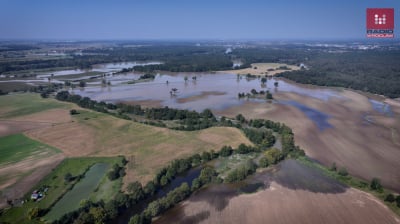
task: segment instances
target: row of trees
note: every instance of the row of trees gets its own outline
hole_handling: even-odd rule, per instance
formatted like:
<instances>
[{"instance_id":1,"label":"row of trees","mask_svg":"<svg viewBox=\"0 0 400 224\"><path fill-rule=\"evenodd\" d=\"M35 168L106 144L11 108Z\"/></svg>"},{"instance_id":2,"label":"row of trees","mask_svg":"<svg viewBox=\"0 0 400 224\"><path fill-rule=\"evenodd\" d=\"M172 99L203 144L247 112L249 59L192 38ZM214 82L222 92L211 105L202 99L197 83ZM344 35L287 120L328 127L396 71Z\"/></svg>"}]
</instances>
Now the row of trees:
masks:
<instances>
[{"instance_id":1,"label":"row of trees","mask_svg":"<svg viewBox=\"0 0 400 224\"><path fill-rule=\"evenodd\" d=\"M273 95L272 94L269 90L265 91L262 90L260 91L259 92L254 89L252 89L250 93L246 93L242 92L243 93L238 93L238 97L239 99L247 97L247 98L254 97L262 95L265 95L265 97L268 101L269 100L273 99Z\"/></svg>"},{"instance_id":2,"label":"row of trees","mask_svg":"<svg viewBox=\"0 0 400 224\"><path fill-rule=\"evenodd\" d=\"M140 214L136 214L130 219L129 224L140 224L151 223L151 218L155 217L190 196L194 192L203 186L213 182L217 182L217 173L212 167L206 167L201 170L199 177L195 178L192 182L191 188L187 183L183 183L178 187L171 191L165 196L149 203L146 209Z\"/></svg>"},{"instance_id":3,"label":"row of trees","mask_svg":"<svg viewBox=\"0 0 400 224\"><path fill-rule=\"evenodd\" d=\"M211 110L207 109L200 113L195 111L183 110L175 109L167 107L159 108L148 108L144 109L139 105L128 105L120 103L115 105L110 103L98 102L87 97L82 97L78 95L71 94L67 91L61 91L56 94L56 99L75 103L81 107L91 109L99 112L108 113L121 118L130 120L131 119L127 114L142 116L150 120L178 120L180 125L172 129L192 131L204 129L216 125L217 121ZM152 122L147 124L159 126L165 126L161 124Z\"/></svg>"}]
</instances>

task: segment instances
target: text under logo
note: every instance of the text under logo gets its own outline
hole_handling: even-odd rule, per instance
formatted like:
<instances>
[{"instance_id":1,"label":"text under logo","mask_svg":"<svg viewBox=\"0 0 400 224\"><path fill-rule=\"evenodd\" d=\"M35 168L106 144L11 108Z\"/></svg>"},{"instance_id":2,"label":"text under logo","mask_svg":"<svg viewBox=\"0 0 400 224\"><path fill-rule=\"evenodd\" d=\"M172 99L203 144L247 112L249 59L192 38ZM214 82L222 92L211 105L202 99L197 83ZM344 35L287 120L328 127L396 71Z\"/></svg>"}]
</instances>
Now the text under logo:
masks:
<instances>
[{"instance_id":1,"label":"text under logo","mask_svg":"<svg viewBox=\"0 0 400 224\"><path fill-rule=\"evenodd\" d=\"M367 11L367 37L372 38L393 38L394 36L394 9L392 8L368 8Z\"/></svg>"}]
</instances>

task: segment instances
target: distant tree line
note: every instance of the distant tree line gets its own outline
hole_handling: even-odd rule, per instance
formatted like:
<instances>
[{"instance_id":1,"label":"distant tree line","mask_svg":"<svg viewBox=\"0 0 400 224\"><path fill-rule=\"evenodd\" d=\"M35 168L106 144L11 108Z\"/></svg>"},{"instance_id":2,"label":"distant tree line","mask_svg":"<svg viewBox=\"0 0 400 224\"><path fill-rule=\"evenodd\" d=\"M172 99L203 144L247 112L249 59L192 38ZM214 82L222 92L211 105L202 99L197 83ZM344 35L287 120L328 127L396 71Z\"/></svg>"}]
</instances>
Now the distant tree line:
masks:
<instances>
[{"instance_id":1,"label":"distant tree line","mask_svg":"<svg viewBox=\"0 0 400 224\"><path fill-rule=\"evenodd\" d=\"M225 47L219 46L193 46L193 44L171 44L167 45L159 45L145 46L133 48L129 48L118 46L111 48L107 47L103 48L89 48L82 51L83 55L77 55L72 52L67 52L68 56L66 58L42 60L17 60L6 62L0 62L0 74L4 72L51 68L58 67L91 68L93 64L111 63L131 61L161 61L165 63L159 67L158 65L140 66L134 68L138 71L151 72L155 70L176 71L207 71L231 69L233 65L230 56L225 54ZM21 49L27 50L26 47L21 46ZM132 69L127 69L123 71L129 71Z\"/></svg>"},{"instance_id":2,"label":"distant tree line","mask_svg":"<svg viewBox=\"0 0 400 224\"><path fill-rule=\"evenodd\" d=\"M366 50L368 51L354 51L338 53L321 53L310 58L308 62L309 69L304 69L296 71L285 72L278 75L278 76L287 78L300 83L311 84L322 86L333 86L342 87L370 92L387 96L393 98L400 97L400 62L400 51Z\"/></svg>"},{"instance_id":3,"label":"distant tree line","mask_svg":"<svg viewBox=\"0 0 400 224\"><path fill-rule=\"evenodd\" d=\"M233 63L230 58L226 56L222 53L214 55L192 55L188 57L167 58L165 63L156 65L136 66L127 71L133 70L143 72L163 71L180 72L201 72L223 70L227 70L232 69Z\"/></svg>"},{"instance_id":4,"label":"distant tree line","mask_svg":"<svg viewBox=\"0 0 400 224\"><path fill-rule=\"evenodd\" d=\"M0 62L0 73L25 70L61 67L90 68L93 64L132 61L147 61L151 60L162 61L164 64L157 65L137 66L123 71L133 70L150 73L156 70L179 72L199 72L232 69L232 60L240 60L244 63L240 68L249 67L251 63L264 62L275 62L296 65L306 63L308 69L285 72L277 76L284 77L302 83L326 86L334 86L350 88L385 95L392 98L400 97L400 80L398 75L400 71L400 50L384 50L380 49L364 50L347 49L347 52L334 52L335 49L317 47L293 45L267 46L260 46L234 49L230 54L225 54L225 48L221 46L195 46L191 43L163 44L130 48L119 46L111 48L93 48L83 50L84 55L71 54L67 58L44 60L20 60L4 62ZM288 69L284 65L281 69ZM27 48L21 45L21 49ZM15 46L11 48L19 48Z\"/></svg>"}]
</instances>

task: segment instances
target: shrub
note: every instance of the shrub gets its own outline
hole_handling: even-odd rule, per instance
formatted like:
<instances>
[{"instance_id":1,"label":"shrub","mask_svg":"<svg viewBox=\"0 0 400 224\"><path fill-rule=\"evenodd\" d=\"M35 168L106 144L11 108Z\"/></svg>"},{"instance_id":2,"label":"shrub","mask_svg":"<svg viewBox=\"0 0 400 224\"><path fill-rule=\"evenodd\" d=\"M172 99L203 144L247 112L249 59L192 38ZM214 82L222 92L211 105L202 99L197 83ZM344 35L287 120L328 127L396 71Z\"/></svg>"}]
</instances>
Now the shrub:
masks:
<instances>
[{"instance_id":1,"label":"shrub","mask_svg":"<svg viewBox=\"0 0 400 224\"><path fill-rule=\"evenodd\" d=\"M333 163L332 164L330 168L331 171L335 171L336 172L337 171L337 167L335 162Z\"/></svg>"},{"instance_id":2,"label":"shrub","mask_svg":"<svg viewBox=\"0 0 400 224\"><path fill-rule=\"evenodd\" d=\"M259 166L262 167L268 167L269 163L267 158L266 157L262 157L259 162Z\"/></svg>"},{"instance_id":3,"label":"shrub","mask_svg":"<svg viewBox=\"0 0 400 224\"><path fill-rule=\"evenodd\" d=\"M339 169L338 174L342 176L347 176L348 174L348 172L346 168L344 167L343 167Z\"/></svg>"},{"instance_id":4,"label":"shrub","mask_svg":"<svg viewBox=\"0 0 400 224\"><path fill-rule=\"evenodd\" d=\"M388 193L390 194L387 194L384 200L391 203L395 201L397 199L395 197L392 193Z\"/></svg>"},{"instance_id":5,"label":"shrub","mask_svg":"<svg viewBox=\"0 0 400 224\"><path fill-rule=\"evenodd\" d=\"M71 110L70 111L70 115L74 115L79 114L77 110L73 109Z\"/></svg>"},{"instance_id":6,"label":"shrub","mask_svg":"<svg viewBox=\"0 0 400 224\"><path fill-rule=\"evenodd\" d=\"M380 191L382 190L382 186L379 179L377 178L373 178L371 182L370 187L372 190Z\"/></svg>"},{"instance_id":7,"label":"shrub","mask_svg":"<svg viewBox=\"0 0 400 224\"><path fill-rule=\"evenodd\" d=\"M396 200L397 207L400 207L400 195L397 195Z\"/></svg>"}]
</instances>

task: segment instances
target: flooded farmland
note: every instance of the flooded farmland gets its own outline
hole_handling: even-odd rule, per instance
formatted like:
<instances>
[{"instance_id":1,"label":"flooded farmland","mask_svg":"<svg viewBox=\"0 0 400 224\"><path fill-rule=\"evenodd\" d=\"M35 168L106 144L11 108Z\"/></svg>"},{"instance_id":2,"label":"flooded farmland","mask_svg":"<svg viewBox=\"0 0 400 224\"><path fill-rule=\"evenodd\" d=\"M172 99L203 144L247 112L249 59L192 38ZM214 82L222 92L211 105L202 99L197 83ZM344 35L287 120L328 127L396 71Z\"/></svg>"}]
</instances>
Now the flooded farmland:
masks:
<instances>
[{"instance_id":1,"label":"flooded farmland","mask_svg":"<svg viewBox=\"0 0 400 224\"><path fill-rule=\"evenodd\" d=\"M193 195L188 199L168 211L153 222L158 224L171 223L339 223L344 220L353 223L397 223L396 217L381 203L377 201L372 197L360 191L346 187L334 180L325 176L319 171L313 169L294 160L285 160L276 169L262 171L246 179L247 184L262 183L263 187L256 192L248 194L238 194L238 184L223 184L210 186ZM370 206L375 207L374 211L369 210ZM348 211L352 211L350 215Z\"/></svg>"}]
</instances>

